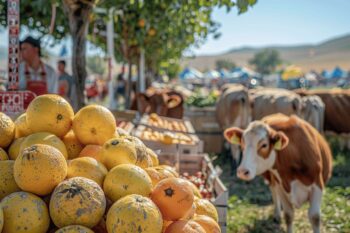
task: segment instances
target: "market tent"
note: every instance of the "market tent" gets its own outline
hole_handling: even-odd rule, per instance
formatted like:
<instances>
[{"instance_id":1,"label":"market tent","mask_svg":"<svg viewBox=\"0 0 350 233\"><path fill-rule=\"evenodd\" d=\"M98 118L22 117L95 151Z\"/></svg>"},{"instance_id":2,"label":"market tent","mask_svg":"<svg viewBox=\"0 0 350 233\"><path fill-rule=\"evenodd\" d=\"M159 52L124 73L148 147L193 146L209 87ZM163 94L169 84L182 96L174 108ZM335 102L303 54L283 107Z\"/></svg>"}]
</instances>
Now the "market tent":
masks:
<instances>
[{"instance_id":1,"label":"market tent","mask_svg":"<svg viewBox=\"0 0 350 233\"><path fill-rule=\"evenodd\" d=\"M245 67L238 67L234 68L231 72L231 77L233 78L246 79L250 77L256 77L257 75L257 73Z\"/></svg>"},{"instance_id":2,"label":"market tent","mask_svg":"<svg viewBox=\"0 0 350 233\"><path fill-rule=\"evenodd\" d=\"M207 72L203 74L204 78L217 79L221 77L221 75L218 71L214 70L210 70Z\"/></svg>"},{"instance_id":3,"label":"market tent","mask_svg":"<svg viewBox=\"0 0 350 233\"><path fill-rule=\"evenodd\" d=\"M335 67L330 76L330 78L342 78L347 77L347 72L343 70L339 67Z\"/></svg>"},{"instance_id":4,"label":"market tent","mask_svg":"<svg viewBox=\"0 0 350 233\"><path fill-rule=\"evenodd\" d=\"M184 69L179 75L180 79L184 80L189 79L196 79L203 78L203 74L199 71L193 68L188 68L188 67Z\"/></svg>"},{"instance_id":5,"label":"market tent","mask_svg":"<svg viewBox=\"0 0 350 233\"><path fill-rule=\"evenodd\" d=\"M324 70L321 72L321 75L325 78L331 78L332 73L330 71Z\"/></svg>"},{"instance_id":6,"label":"market tent","mask_svg":"<svg viewBox=\"0 0 350 233\"><path fill-rule=\"evenodd\" d=\"M303 73L301 69L302 68L300 68L296 66L292 65L293 66L289 66L284 69L281 75L282 80L286 81L292 79L298 79L302 77L303 77Z\"/></svg>"},{"instance_id":7,"label":"market tent","mask_svg":"<svg viewBox=\"0 0 350 233\"><path fill-rule=\"evenodd\" d=\"M222 68L224 69L220 69L219 74L220 72L220 77L223 78L229 78L230 76L230 72L226 69Z\"/></svg>"}]
</instances>

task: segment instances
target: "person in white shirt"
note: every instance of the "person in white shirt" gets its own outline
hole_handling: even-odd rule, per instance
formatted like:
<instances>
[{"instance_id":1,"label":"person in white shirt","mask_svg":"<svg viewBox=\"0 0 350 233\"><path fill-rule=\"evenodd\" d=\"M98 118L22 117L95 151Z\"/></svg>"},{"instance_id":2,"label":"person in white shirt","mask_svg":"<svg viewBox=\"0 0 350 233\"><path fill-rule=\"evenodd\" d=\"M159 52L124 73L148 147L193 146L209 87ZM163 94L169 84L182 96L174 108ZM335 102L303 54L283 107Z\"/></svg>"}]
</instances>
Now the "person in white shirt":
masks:
<instances>
[{"instance_id":1,"label":"person in white shirt","mask_svg":"<svg viewBox=\"0 0 350 233\"><path fill-rule=\"evenodd\" d=\"M50 93L54 94L58 94L58 78L54 69L50 66L44 63L41 59L40 41L30 36L20 42L20 49L22 61L19 68L19 90L28 90L34 92L37 96Z\"/></svg>"}]
</instances>

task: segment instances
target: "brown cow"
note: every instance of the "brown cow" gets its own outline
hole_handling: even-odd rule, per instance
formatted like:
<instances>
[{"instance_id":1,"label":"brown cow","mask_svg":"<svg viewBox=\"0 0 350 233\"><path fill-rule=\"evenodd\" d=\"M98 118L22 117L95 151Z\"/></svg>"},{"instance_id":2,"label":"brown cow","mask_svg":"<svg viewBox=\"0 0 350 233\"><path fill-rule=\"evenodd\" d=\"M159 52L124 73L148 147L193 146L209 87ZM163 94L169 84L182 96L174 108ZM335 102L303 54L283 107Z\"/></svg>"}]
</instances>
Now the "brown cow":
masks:
<instances>
[{"instance_id":1,"label":"brown cow","mask_svg":"<svg viewBox=\"0 0 350 233\"><path fill-rule=\"evenodd\" d=\"M350 133L350 121L349 117L350 107L350 90L337 89L329 90L299 90L294 91L302 96L318 95L321 98L325 105L324 131L330 131L336 133Z\"/></svg>"},{"instance_id":2,"label":"brown cow","mask_svg":"<svg viewBox=\"0 0 350 233\"><path fill-rule=\"evenodd\" d=\"M302 107L301 114L302 118L308 122L314 127L321 133L323 133L324 122L325 112L325 105L320 97L315 95L311 95L309 96L303 96L302 99Z\"/></svg>"},{"instance_id":3,"label":"brown cow","mask_svg":"<svg viewBox=\"0 0 350 233\"><path fill-rule=\"evenodd\" d=\"M241 127L245 127L249 124L250 120L250 107L248 94L248 90L244 86L240 85L232 85L232 83L229 87L225 88L225 90L220 97L216 105L216 116L219 124L222 129L233 126Z\"/></svg>"},{"instance_id":4,"label":"brown cow","mask_svg":"<svg viewBox=\"0 0 350 233\"><path fill-rule=\"evenodd\" d=\"M227 84L225 90L220 97L216 105L216 117L219 124L222 129L225 129L233 126L245 128L249 124L250 120L250 106L248 94L248 90L244 86L235 84L234 85L230 84L229 87ZM231 145L231 153L233 158L238 162L240 154L240 149L235 145Z\"/></svg>"},{"instance_id":5,"label":"brown cow","mask_svg":"<svg viewBox=\"0 0 350 233\"><path fill-rule=\"evenodd\" d=\"M164 116L173 118L177 118L181 119L183 117L184 107L183 108L184 101L183 97L178 93L174 91L168 90L158 90L152 89L145 92L147 93L137 93L132 105L131 109L139 111L142 114L146 113L148 114L152 113L156 113L161 116Z\"/></svg>"},{"instance_id":6,"label":"brown cow","mask_svg":"<svg viewBox=\"0 0 350 233\"><path fill-rule=\"evenodd\" d=\"M252 111L252 120L259 120L268 115L277 113L281 113L289 116L295 114L299 116L301 115L302 103L301 97L297 94L291 91L283 89L271 88L261 88L249 90L249 95L251 103Z\"/></svg>"},{"instance_id":7,"label":"brown cow","mask_svg":"<svg viewBox=\"0 0 350 233\"><path fill-rule=\"evenodd\" d=\"M307 122L294 115L290 117L282 114L274 114L263 119L263 121L255 121L249 124L248 128L244 130L237 128L230 128L225 131L224 135L227 140L232 143L241 145L243 152L243 157L240 165L237 170L237 176L241 179L246 180L250 180L254 179L256 175L261 175L270 176L270 180L272 180L271 189L274 190L276 196L281 202L285 217L288 233L292 232L292 224L294 216L294 207L300 208L304 203L309 202L310 204L308 215L314 232L320 233L321 211L321 201L324 188L331 175L332 165L332 157L330 149L324 138Z\"/></svg>"}]
</instances>

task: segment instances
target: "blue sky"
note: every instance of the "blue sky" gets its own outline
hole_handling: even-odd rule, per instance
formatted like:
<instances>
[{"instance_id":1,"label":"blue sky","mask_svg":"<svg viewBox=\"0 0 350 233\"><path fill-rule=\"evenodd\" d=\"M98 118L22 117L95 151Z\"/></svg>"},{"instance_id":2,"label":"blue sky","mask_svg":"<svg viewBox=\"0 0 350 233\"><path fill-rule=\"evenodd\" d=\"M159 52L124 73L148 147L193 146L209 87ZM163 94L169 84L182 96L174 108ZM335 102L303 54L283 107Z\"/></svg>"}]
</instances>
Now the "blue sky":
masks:
<instances>
[{"instance_id":1,"label":"blue sky","mask_svg":"<svg viewBox=\"0 0 350 233\"><path fill-rule=\"evenodd\" d=\"M350 0L259 0L256 5L243 15L238 15L236 10L226 13L226 9L217 10L214 12L213 19L221 23L220 31L222 35L218 40L208 39L207 42L198 49L194 50L196 54L213 54L223 52L237 47L246 46L284 45L310 43L318 43L328 39L346 34L350 34Z\"/></svg>"},{"instance_id":2,"label":"blue sky","mask_svg":"<svg viewBox=\"0 0 350 233\"><path fill-rule=\"evenodd\" d=\"M224 52L231 49L246 46L287 45L310 43L318 43L337 36L345 35L350 33L350 0L258 0L258 3L246 13L241 15L237 15L237 10L233 10L227 14L225 9L218 9L213 13L213 18L221 24L220 31L222 35L219 39L215 40L210 37L205 44L198 49L193 50L195 54L214 54ZM4 46L7 42L7 35L4 33L0 33L0 46ZM53 50L58 51L61 46L58 46Z\"/></svg>"}]
</instances>

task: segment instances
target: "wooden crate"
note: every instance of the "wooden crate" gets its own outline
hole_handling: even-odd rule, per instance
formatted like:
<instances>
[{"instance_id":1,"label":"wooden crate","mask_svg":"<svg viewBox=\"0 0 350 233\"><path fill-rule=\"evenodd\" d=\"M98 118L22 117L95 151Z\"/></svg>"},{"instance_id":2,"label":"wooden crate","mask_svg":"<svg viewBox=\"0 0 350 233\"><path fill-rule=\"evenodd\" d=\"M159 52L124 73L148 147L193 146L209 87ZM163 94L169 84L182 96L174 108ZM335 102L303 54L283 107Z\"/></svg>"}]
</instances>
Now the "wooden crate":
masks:
<instances>
[{"instance_id":1,"label":"wooden crate","mask_svg":"<svg viewBox=\"0 0 350 233\"><path fill-rule=\"evenodd\" d=\"M124 111L117 110L113 110L111 111L112 113L115 117L117 121L120 120L128 121L133 122L136 117L138 113L137 111L131 110L122 110Z\"/></svg>"},{"instance_id":2,"label":"wooden crate","mask_svg":"<svg viewBox=\"0 0 350 233\"><path fill-rule=\"evenodd\" d=\"M204 152L209 153L221 153L224 143L223 132L220 127L217 121L216 116L216 107L197 108L199 107L187 107L184 114L186 118L188 118L192 124L197 135L203 142L204 146Z\"/></svg>"},{"instance_id":3,"label":"wooden crate","mask_svg":"<svg viewBox=\"0 0 350 233\"><path fill-rule=\"evenodd\" d=\"M165 164L176 167L181 174L187 171L190 175L194 175L196 172L200 171L207 175L207 182L209 185L209 190L211 190L214 198L211 201L215 206L218 212L219 218L219 224L223 233L227 233L227 219L228 197L228 193L227 189L222 182L218 176L214 167L207 154L186 155L164 154L159 154L159 160L161 164Z\"/></svg>"},{"instance_id":4,"label":"wooden crate","mask_svg":"<svg viewBox=\"0 0 350 233\"><path fill-rule=\"evenodd\" d=\"M132 122L123 120L118 120L117 118L117 127L119 127L126 131L127 133L131 134L135 127L135 126Z\"/></svg>"},{"instance_id":5,"label":"wooden crate","mask_svg":"<svg viewBox=\"0 0 350 233\"><path fill-rule=\"evenodd\" d=\"M191 123L188 119L178 119L166 117L158 116L161 120L171 122L176 122L183 125L186 129L184 130L179 130L176 132L184 132L187 133L194 134L195 132L195 131L192 124ZM154 129L161 131L173 131L175 132L177 131L175 130L171 130L166 128L164 128L150 124L150 115L146 114L144 114L141 118L139 124L141 124Z\"/></svg>"},{"instance_id":6,"label":"wooden crate","mask_svg":"<svg viewBox=\"0 0 350 233\"><path fill-rule=\"evenodd\" d=\"M187 136L191 137L195 144L165 144L159 141L147 140L142 137L142 133L149 127L147 127L143 125L139 125L133 133L134 135L135 136L139 138L143 141L145 145L155 151L160 151L160 153L165 154L195 154L202 153L203 149L203 145L202 143L196 135L188 135L187 133ZM156 131L163 133L166 131L160 131L153 129L151 130Z\"/></svg>"}]
</instances>

